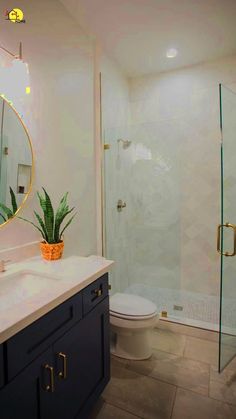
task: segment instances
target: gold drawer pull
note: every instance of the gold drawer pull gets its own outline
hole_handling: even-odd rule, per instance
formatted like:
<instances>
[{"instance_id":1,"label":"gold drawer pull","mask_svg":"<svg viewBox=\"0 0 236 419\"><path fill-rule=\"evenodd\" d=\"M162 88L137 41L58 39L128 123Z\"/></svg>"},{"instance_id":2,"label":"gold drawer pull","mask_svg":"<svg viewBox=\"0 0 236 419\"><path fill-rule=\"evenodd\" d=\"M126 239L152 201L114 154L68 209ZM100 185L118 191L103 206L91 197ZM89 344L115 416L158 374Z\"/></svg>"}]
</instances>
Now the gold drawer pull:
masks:
<instances>
[{"instance_id":1,"label":"gold drawer pull","mask_svg":"<svg viewBox=\"0 0 236 419\"><path fill-rule=\"evenodd\" d=\"M62 379L66 379L67 377L67 358L66 354L65 354L61 352L57 356L63 360L63 370L58 373L58 376Z\"/></svg>"},{"instance_id":2,"label":"gold drawer pull","mask_svg":"<svg viewBox=\"0 0 236 419\"><path fill-rule=\"evenodd\" d=\"M102 290L100 289L95 289L95 291L94 291L97 297L100 297L102 294Z\"/></svg>"},{"instance_id":3,"label":"gold drawer pull","mask_svg":"<svg viewBox=\"0 0 236 419\"><path fill-rule=\"evenodd\" d=\"M46 364L45 366L44 364L44 369L48 371L49 371L50 375L50 384L44 386L44 390L50 392L54 392L55 387L54 386L54 371L53 367L49 366L51 365Z\"/></svg>"}]
</instances>

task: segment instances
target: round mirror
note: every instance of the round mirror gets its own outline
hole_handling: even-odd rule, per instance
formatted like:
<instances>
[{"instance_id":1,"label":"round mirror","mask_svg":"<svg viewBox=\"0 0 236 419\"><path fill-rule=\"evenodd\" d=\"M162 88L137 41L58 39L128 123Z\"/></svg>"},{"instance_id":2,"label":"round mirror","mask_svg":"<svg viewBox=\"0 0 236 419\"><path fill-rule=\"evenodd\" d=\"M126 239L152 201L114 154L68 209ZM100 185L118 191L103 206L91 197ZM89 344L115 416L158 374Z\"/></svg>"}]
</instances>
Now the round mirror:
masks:
<instances>
[{"instance_id":1,"label":"round mirror","mask_svg":"<svg viewBox=\"0 0 236 419\"><path fill-rule=\"evenodd\" d=\"M9 222L16 214L25 202L31 189L33 165L33 155L32 146L28 132L20 116L9 103L9 102L2 97L0 97L0 227Z\"/></svg>"}]
</instances>

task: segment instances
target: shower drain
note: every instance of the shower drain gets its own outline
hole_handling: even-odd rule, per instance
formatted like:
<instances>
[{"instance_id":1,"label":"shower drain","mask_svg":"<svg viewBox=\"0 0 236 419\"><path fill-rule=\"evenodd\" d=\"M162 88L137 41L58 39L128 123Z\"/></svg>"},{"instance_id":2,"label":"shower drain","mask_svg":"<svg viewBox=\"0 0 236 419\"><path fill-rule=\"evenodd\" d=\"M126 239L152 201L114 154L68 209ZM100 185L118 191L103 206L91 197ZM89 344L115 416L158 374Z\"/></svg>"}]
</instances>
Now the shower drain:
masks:
<instances>
[{"instance_id":1,"label":"shower drain","mask_svg":"<svg viewBox=\"0 0 236 419\"><path fill-rule=\"evenodd\" d=\"M174 305L173 308L174 310L179 311L183 311L183 306L178 305Z\"/></svg>"}]
</instances>

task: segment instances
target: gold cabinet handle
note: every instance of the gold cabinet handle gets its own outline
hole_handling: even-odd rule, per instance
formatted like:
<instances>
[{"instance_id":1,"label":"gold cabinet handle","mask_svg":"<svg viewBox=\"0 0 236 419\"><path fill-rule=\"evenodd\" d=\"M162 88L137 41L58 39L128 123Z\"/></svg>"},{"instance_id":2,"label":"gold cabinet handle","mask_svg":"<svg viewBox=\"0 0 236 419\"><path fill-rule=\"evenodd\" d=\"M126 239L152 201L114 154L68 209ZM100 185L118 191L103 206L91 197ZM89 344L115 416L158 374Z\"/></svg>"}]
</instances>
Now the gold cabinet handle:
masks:
<instances>
[{"instance_id":1,"label":"gold cabinet handle","mask_svg":"<svg viewBox=\"0 0 236 419\"><path fill-rule=\"evenodd\" d=\"M55 387L54 384L54 371L53 367L49 366L51 365L46 364L45 366L44 364L44 369L48 371L49 371L50 383L44 386L44 390L50 392L54 392Z\"/></svg>"},{"instance_id":2,"label":"gold cabinet handle","mask_svg":"<svg viewBox=\"0 0 236 419\"><path fill-rule=\"evenodd\" d=\"M61 352L57 354L59 355L58 356L61 360L62 358L63 363L63 367L62 371L59 371L58 376L62 379L66 379L67 377L67 358L66 354L65 354Z\"/></svg>"},{"instance_id":3,"label":"gold cabinet handle","mask_svg":"<svg viewBox=\"0 0 236 419\"><path fill-rule=\"evenodd\" d=\"M231 224L227 222L228 223L222 224L220 224L217 229L217 252L222 255L225 256L235 256L236 254L236 225ZM232 253L225 251L227 252L222 252L221 245L221 230L223 227L230 228L232 228L234 233L234 248Z\"/></svg>"}]
</instances>

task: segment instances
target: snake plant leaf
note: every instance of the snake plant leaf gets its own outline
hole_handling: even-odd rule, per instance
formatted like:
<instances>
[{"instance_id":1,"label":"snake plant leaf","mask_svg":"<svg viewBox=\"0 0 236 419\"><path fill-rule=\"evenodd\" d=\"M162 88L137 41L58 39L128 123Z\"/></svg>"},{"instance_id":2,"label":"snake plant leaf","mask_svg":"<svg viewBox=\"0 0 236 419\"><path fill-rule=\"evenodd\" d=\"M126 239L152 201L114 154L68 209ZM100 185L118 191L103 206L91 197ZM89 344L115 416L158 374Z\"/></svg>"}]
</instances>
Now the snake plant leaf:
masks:
<instances>
[{"instance_id":1,"label":"snake plant leaf","mask_svg":"<svg viewBox=\"0 0 236 419\"><path fill-rule=\"evenodd\" d=\"M15 194L11 187L10 188L10 192L11 198L12 208L13 214L15 214L18 208L17 205Z\"/></svg>"},{"instance_id":2,"label":"snake plant leaf","mask_svg":"<svg viewBox=\"0 0 236 419\"><path fill-rule=\"evenodd\" d=\"M59 204L59 205L58 209L62 208L67 202L67 200L68 192L66 192L64 196L62 198Z\"/></svg>"},{"instance_id":3,"label":"snake plant leaf","mask_svg":"<svg viewBox=\"0 0 236 419\"><path fill-rule=\"evenodd\" d=\"M1 216L5 223L7 220L3 215L3 214L0 213L0 218Z\"/></svg>"},{"instance_id":4,"label":"snake plant leaf","mask_svg":"<svg viewBox=\"0 0 236 419\"><path fill-rule=\"evenodd\" d=\"M60 241L61 239L63 234L67 227L70 225L76 214L76 212L70 219L67 223L62 230L60 234Z\"/></svg>"},{"instance_id":5,"label":"snake plant leaf","mask_svg":"<svg viewBox=\"0 0 236 419\"><path fill-rule=\"evenodd\" d=\"M37 190L37 194L40 204L41 208L43 204L44 203L44 199Z\"/></svg>"},{"instance_id":6,"label":"snake plant leaf","mask_svg":"<svg viewBox=\"0 0 236 419\"><path fill-rule=\"evenodd\" d=\"M61 214L63 214L63 213L68 211L69 207L67 203L67 201L68 191L61 200L59 204L58 208L56 212L55 223L61 218Z\"/></svg>"},{"instance_id":7,"label":"snake plant leaf","mask_svg":"<svg viewBox=\"0 0 236 419\"><path fill-rule=\"evenodd\" d=\"M63 212L59 213L57 221L55 224L55 230L54 235L56 242L60 241L60 228L63 221L67 215L71 213L74 209L74 207L69 210L66 211L66 209L69 207L67 206Z\"/></svg>"},{"instance_id":8,"label":"snake plant leaf","mask_svg":"<svg viewBox=\"0 0 236 419\"><path fill-rule=\"evenodd\" d=\"M5 204L0 203L0 209L2 209L5 214L6 214L8 219L12 218L14 214L11 209L4 205Z\"/></svg>"},{"instance_id":9,"label":"snake plant leaf","mask_svg":"<svg viewBox=\"0 0 236 419\"><path fill-rule=\"evenodd\" d=\"M43 221L39 214L35 211L34 212L34 213L39 223L44 234L44 238L45 237L47 242L48 242L48 238L47 231L46 229Z\"/></svg>"},{"instance_id":10,"label":"snake plant leaf","mask_svg":"<svg viewBox=\"0 0 236 419\"><path fill-rule=\"evenodd\" d=\"M43 230L41 229L34 223L29 220L26 219L22 217L18 217L18 218L27 222L34 226L41 234L44 240L47 241L45 236Z\"/></svg>"},{"instance_id":11,"label":"snake plant leaf","mask_svg":"<svg viewBox=\"0 0 236 419\"><path fill-rule=\"evenodd\" d=\"M40 204L43 210L44 216L44 222L47 233L48 239L48 243L55 243L54 238L54 212L51 201L49 196L44 188L42 188L44 192L46 198L42 198L39 193L38 195L40 198Z\"/></svg>"},{"instance_id":12,"label":"snake plant leaf","mask_svg":"<svg viewBox=\"0 0 236 419\"><path fill-rule=\"evenodd\" d=\"M57 209L55 219L54 235L55 239L59 239L59 232L61 221L61 219L64 213L66 213L69 209L67 202L67 200L68 192L66 192L64 196L62 198Z\"/></svg>"}]
</instances>

